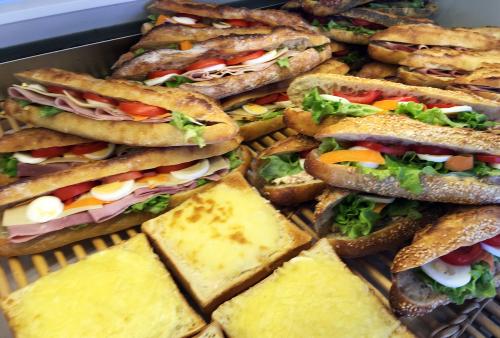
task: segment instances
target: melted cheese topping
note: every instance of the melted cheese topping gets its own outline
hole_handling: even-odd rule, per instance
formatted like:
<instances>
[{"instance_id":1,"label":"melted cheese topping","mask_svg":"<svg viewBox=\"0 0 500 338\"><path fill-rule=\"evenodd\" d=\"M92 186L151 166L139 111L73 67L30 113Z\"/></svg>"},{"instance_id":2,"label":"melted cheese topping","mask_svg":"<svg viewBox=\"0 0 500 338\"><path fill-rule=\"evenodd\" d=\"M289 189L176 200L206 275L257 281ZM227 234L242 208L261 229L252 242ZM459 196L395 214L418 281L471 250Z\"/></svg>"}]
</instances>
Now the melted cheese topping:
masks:
<instances>
[{"instance_id":1,"label":"melted cheese topping","mask_svg":"<svg viewBox=\"0 0 500 338\"><path fill-rule=\"evenodd\" d=\"M312 249L289 261L262 282L222 305L211 316L221 324L228 336L243 338L266 338L281 337L294 338L313 337L317 338L344 337L348 338L355 337L390 337L401 324L393 317L362 280L350 272L334 253L326 240L322 240Z\"/></svg>"},{"instance_id":2,"label":"melted cheese topping","mask_svg":"<svg viewBox=\"0 0 500 338\"><path fill-rule=\"evenodd\" d=\"M152 251L143 235L138 235L126 243L93 255L84 260L52 273L13 293L4 301L2 305L17 336L28 338L42 337L61 338L86 336L95 338L130 337L157 337L161 338L185 336L192 329L203 325L201 319L194 314L182 297L171 277Z\"/></svg>"}]
</instances>

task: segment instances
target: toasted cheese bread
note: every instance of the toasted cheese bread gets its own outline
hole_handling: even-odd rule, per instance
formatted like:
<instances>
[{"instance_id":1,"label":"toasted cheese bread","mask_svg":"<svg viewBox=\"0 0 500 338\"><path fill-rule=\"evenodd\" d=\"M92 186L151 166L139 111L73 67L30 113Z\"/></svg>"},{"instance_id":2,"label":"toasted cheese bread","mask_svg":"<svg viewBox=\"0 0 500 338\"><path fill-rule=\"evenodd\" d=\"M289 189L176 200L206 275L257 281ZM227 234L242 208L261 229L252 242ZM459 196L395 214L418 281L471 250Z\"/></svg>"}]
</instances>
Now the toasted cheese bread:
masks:
<instances>
[{"instance_id":1,"label":"toasted cheese bread","mask_svg":"<svg viewBox=\"0 0 500 338\"><path fill-rule=\"evenodd\" d=\"M209 313L218 305L256 282L269 273L271 269L292 256L309 243L311 236L299 229L278 212L250 186L240 174L229 175L212 189L194 196L176 208L143 224L142 229L147 234L166 261L205 312Z\"/></svg>"},{"instance_id":2,"label":"toasted cheese bread","mask_svg":"<svg viewBox=\"0 0 500 338\"><path fill-rule=\"evenodd\" d=\"M346 337L409 337L413 336L388 310L370 288L358 277L352 274L344 264L334 253L327 240L322 239L315 246L289 261L267 278L253 287L220 306L212 315L213 319L221 324L225 332L232 338L265 338L269 337L276 338L284 337L291 338L313 337L317 338Z\"/></svg>"},{"instance_id":3,"label":"toasted cheese bread","mask_svg":"<svg viewBox=\"0 0 500 338\"><path fill-rule=\"evenodd\" d=\"M208 325L197 335L193 338L224 338L224 335L221 328L219 324L213 322Z\"/></svg>"},{"instance_id":4,"label":"toasted cheese bread","mask_svg":"<svg viewBox=\"0 0 500 338\"><path fill-rule=\"evenodd\" d=\"M183 337L190 336L200 330L204 325L203 319L190 307L177 288L174 282L150 247L144 235L140 234L126 242L117 246L95 254L85 259L46 276L8 296L1 304L3 310L16 337L44 337L61 338L86 336L95 338L128 337Z\"/></svg>"}]
</instances>

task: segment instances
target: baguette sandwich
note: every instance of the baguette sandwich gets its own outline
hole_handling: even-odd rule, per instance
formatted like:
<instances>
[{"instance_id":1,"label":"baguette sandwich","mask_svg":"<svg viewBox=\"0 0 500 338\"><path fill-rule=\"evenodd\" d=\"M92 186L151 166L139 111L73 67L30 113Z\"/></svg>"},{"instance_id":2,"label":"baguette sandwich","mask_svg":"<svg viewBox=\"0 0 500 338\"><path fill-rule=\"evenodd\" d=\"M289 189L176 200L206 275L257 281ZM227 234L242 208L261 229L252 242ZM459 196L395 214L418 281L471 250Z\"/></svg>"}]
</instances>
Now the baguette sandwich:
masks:
<instances>
[{"instance_id":1,"label":"baguette sandwich","mask_svg":"<svg viewBox=\"0 0 500 338\"><path fill-rule=\"evenodd\" d=\"M440 212L436 209L431 209L429 204L413 200L365 194L347 190L332 188L325 190L323 194L319 196L314 215L314 227L319 236L326 237L340 257L360 257L373 254L382 251L397 248L413 237L414 234Z\"/></svg>"},{"instance_id":2,"label":"baguette sandwich","mask_svg":"<svg viewBox=\"0 0 500 338\"><path fill-rule=\"evenodd\" d=\"M174 86L187 90L198 92L214 98L222 98L251 90L258 87L292 78L313 68L329 58L331 54L328 38L318 33L307 31L300 31L285 27L274 27L269 34L234 35L217 37L200 43L195 43L191 49L182 51L167 49L151 50L128 60L122 59L113 66L114 71L112 77L117 78L125 78L143 81L147 86L164 85L169 87Z\"/></svg>"},{"instance_id":3,"label":"baguette sandwich","mask_svg":"<svg viewBox=\"0 0 500 338\"><path fill-rule=\"evenodd\" d=\"M143 224L142 228L164 260L205 313L210 314L218 305L236 295L266 276L274 269L309 245L311 236L292 223L277 211L248 184L240 173L235 173L228 176L211 189L195 195L174 209Z\"/></svg>"},{"instance_id":4,"label":"baguette sandwich","mask_svg":"<svg viewBox=\"0 0 500 338\"><path fill-rule=\"evenodd\" d=\"M471 50L489 50L497 48L500 44L498 40L491 35L479 33L471 30L467 30L456 28L446 28L429 24L408 24L390 27L371 36L368 51L371 57L378 61L394 64L398 64L413 52L422 49L437 47L445 47L451 49L462 51Z\"/></svg>"},{"instance_id":5,"label":"baguette sandwich","mask_svg":"<svg viewBox=\"0 0 500 338\"><path fill-rule=\"evenodd\" d=\"M202 149L195 147L171 148L152 148L137 150L115 158L84 164L60 171L17 182L0 188L1 225L2 233L0 240L0 256L15 256L42 252L84 239L114 232L131 227L154 217L164 211L179 204L190 196L211 186L210 182L218 181L231 170L240 170L244 173L250 161L249 151L245 148L238 149L239 139L214 145L210 145Z\"/></svg>"},{"instance_id":6,"label":"baguette sandwich","mask_svg":"<svg viewBox=\"0 0 500 338\"><path fill-rule=\"evenodd\" d=\"M363 7L365 7L382 12L400 16L419 17L427 18L430 17L436 13L438 9L438 7L435 0L376 0L368 3Z\"/></svg>"},{"instance_id":7,"label":"baguette sandwich","mask_svg":"<svg viewBox=\"0 0 500 338\"><path fill-rule=\"evenodd\" d=\"M500 66L498 63L497 65L480 68L466 75L456 78L448 87L448 89L457 90L477 95L500 103Z\"/></svg>"},{"instance_id":8,"label":"baguette sandwich","mask_svg":"<svg viewBox=\"0 0 500 338\"><path fill-rule=\"evenodd\" d=\"M443 88L452 83L458 78L466 76L481 68L496 64L500 68L500 50L474 51L461 51L444 48L431 48L416 51L400 62L399 75L403 82L412 85L436 87Z\"/></svg>"},{"instance_id":9,"label":"baguette sandwich","mask_svg":"<svg viewBox=\"0 0 500 338\"><path fill-rule=\"evenodd\" d=\"M1 306L15 337L41 337L62 338L87 336L94 338L123 338L136 337L175 338L190 337L203 328L205 322L191 307L179 290L173 279L153 251L144 235L139 234L125 242L94 254L78 262L61 268L12 293L2 300Z\"/></svg>"},{"instance_id":10,"label":"baguette sandwich","mask_svg":"<svg viewBox=\"0 0 500 338\"><path fill-rule=\"evenodd\" d=\"M362 67L356 75L358 77L376 79L381 79L396 82L398 81L397 74L398 76L398 70L397 66L378 62L371 62L362 66Z\"/></svg>"},{"instance_id":11,"label":"baguette sandwich","mask_svg":"<svg viewBox=\"0 0 500 338\"><path fill-rule=\"evenodd\" d=\"M500 107L496 102L475 96L448 90L411 86L377 79L365 79L349 76L316 74L303 76L294 80L289 86L288 94L293 105L285 110L284 117L286 126L306 135L313 136L321 129L337 122L348 116L353 117L359 117L376 115L381 113L404 116L412 119L424 128L431 125L450 129L449 133L461 129L490 132L497 128L500 117Z\"/></svg>"},{"instance_id":12,"label":"baguette sandwich","mask_svg":"<svg viewBox=\"0 0 500 338\"><path fill-rule=\"evenodd\" d=\"M362 5L371 1L372 0L341 0L337 1L319 0L293 0L288 2L282 7L283 9L292 10L302 9L306 12L318 16L327 16L340 13L350 9L354 7Z\"/></svg>"},{"instance_id":13,"label":"baguette sandwich","mask_svg":"<svg viewBox=\"0 0 500 338\"><path fill-rule=\"evenodd\" d=\"M191 145L196 144L200 146L222 142L233 138L238 130L237 126L219 107L215 102L201 95L174 88L152 88L131 82L116 80L107 80L97 79L85 74L74 73L58 69L51 68L20 72L15 76L23 81L23 85L14 85L7 89L10 97L6 102L4 108L7 114L20 121L42 127L87 138L125 145L161 147Z\"/></svg>"},{"instance_id":14,"label":"baguette sandwich","mask_svg":"<svg viewBox=\"0 0 500 338\"><path fill-rule=\"evenodd\" d=\"M496 297L496 288L500 286L500 206L484 206L464 208L447 214L438 219L437 223L429 225L416 234L412 244L398 252L392 265L393 283L390 292L390 303L395 313L402 316L417 316L426 314L438 307L450 303L461 304L467 299Z\"/></svg>"},{"instance_id":15,"label":"baguette sandwich","mask_svg":"<svg viewBox=\"0 0 500 338\"><path fill-rule=\"evenodd\" d=\"M252 163L252 183L265 197L275 204L285 206L299 204L313 199L323 191L326 185L322 181L318 180L306 173L303 166L305 157L308 152L320 145L315 140L301 135L297 135L277 142L259 153Z\"/></svg>"},{"instance_id":16,"label":"baguette sandwich","mask_svg":"<svg viewBox=\"0 0 500 338\"><path fill-rule=\"evenodd\" d=\"M394 317L383 303L379 295L360 278L352 273L333 251L327 240L321 239L311 249L304 251L298 256L290 260L261 282L223 304L213 313L212 318L221 325L229 337L240 338L260 337L265 338L287 337L294 338L313 337L317 338L380 337L415 337Z\"/></svg>"},{"instance_id":17,"label":"baguette sandwich","mask_svg":"<svg viewBox=\"0 0 500 338\"><path fill-rule=\"evenodd\" d=\"M379 114L360 118L346 118L335 124L324 128L315 137L323 142L319 148L310 152L305 161L305 169L311 175L333 186L389 196L428 201L463 204L481 204L500 203L500 135L488 133L425 124L400 115Z\"/></svg>"}]
</instances>

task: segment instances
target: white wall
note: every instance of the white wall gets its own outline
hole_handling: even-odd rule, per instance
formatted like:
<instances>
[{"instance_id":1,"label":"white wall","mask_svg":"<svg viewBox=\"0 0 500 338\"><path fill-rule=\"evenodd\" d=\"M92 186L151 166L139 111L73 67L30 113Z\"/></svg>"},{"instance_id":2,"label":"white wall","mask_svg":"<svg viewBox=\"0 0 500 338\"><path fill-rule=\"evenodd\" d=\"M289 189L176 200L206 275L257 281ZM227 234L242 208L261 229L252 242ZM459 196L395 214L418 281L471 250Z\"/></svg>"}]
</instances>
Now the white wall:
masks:
<instances>
[{"instance_id":1,"label":"white wall","mask_svg":"<svg viewBox=\"0 0 500 338\"><path fill-rule=\"evenodd\" d=\"M500 26L500 0L439 0L440 11L436 19L437 22L444 26L482 26L486 25L493 26Z\"/></svg>"}]
</instances>

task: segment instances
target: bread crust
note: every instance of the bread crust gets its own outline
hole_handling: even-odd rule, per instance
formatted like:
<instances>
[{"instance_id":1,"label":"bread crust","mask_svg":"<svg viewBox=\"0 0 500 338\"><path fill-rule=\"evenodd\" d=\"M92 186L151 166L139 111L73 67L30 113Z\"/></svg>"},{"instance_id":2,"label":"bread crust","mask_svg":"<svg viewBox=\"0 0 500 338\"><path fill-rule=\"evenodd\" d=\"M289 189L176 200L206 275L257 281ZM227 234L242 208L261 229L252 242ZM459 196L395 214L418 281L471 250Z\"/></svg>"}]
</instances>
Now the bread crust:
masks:
<instances>
[{"instance_id":1,"label":"bread crust","mask_svg":"<svg viewBox=\"0 0 500 338\"><path fill-rule=\"evenodd\" d=\"M415 235L413 242L408 246L399 251L394 259L391 269L392 273L397 273L421 266L435 259L464 246L470 246L500 234L500 206L496 205L489 205L478 207L464 207L455 210L441 217L434 224L430 224Z\"/></svg>"},{"instance_id":2,"label":"bread crust","mask_svg":"<svg viewBox=\"0 0 500 338\"><path fill-rule=\"evenodd\" d=\"M313 137L323 128L332 124L336 123L342 119L338 117L330 116L324 119L318 124L313 121L311 113L297 108L287 108L284 112L284 122L287 127L292 129L296 131L301 134L308 136Z\"/></svg>"},{"instance_id":3,"label":"bread crust","mask_svg":"<svg viewBox=\"0 0 500 338\"><path fill-rule=\"evenodd\" d=\"M74 229L68 228L45 234L27 242L19 243L12 243L5 237L0 237L0 256L6 257L33 254L43 252L89 238L106 235L136 226L150 219L157 217L158 215L147 213L131 213L127 214L123 214L102 223L93 223L79 229ZM171 195L167 210L174 208L192 196L196 194L209 189L215 185L215 181L191 190L181 192ZM251 156L249 149L245 146L240 146L241 152L242 164L234 170L243 174L248 170L250 164Z\"/></svg>"},{"instance_id":4,"label":"bread crust","mask_svg":"<svg viewBox=\"0 0 500 338\"><path fill-rule=\"evenodd\" d=\"M25 128L10 134L4 134L0 139L0 153L9 153L13 152L47 148L57 146L66 146L84 143L93 142L93 140L82 138L74 135L66 134L43 128Z\"/></svg>"},{"instance_id":5,"label":"bread crust","mask_svg":"<svg viewBox=\"0 0 500 338\"><path fill-rule=\"evenodd\" d=\"M342 62L332 58L327 60L319 65L308 72L305 74L339 74L343 75L348 73L349 71L349 66L346 64ZM331 47L332 43L330 43Z\"/></svg>"},{"instance_id":6,"label":"bread crust","mask_svg":"<svg viewBox=\"0 0 500 338\"><path fill-rule=\"evenodd\" d=\"M305 168L308 173L332 186L348 189L358 190L381 195L435 202L441 202L461 204L483 204L500 203L500 186L483 182L475 178L462 178L449 176L431 175L422 175L420 180L423 188L423 192L417 195L410 192L401 187L398 181L393 177L389 177L383 180L379 180L371 175L366 174L362 174L358 168L335 164L327 164L320 161L317 151L313 151L306 157Z\"/></svg>"},{"instance_id":7,"label":"bread crust","mask_svg":"<svg viewBox=\"0 0 500 338\"><path fill-rule=\"evenodd\" d=\"M422 8L399 7L385 8L377 8L376 10L380 12L392 14L398 16L405 16L419 18L424 18L432 16L436 11L437 13L438 8L437 4L433 3L435 1L431 0Z\"/></svg>"},{"instance_id":8,"label":"bread crust","mask_svg":"<svg viewBox=\"0 0 500 338\"><path fill-rule=\"evenodd\" d=\"M376 79L387 79L396 77L398 69L397 66L382 63L378 62L371 62L364 65L361 69L356 75L358 77Z\"/></svg>"},{"instance_id":9,"label":"bread crust","mask_svg":"<svg viewBox=\"0 0 500 338\"><path fill-rule=\"evenodd\" d=\"M246 142L255 140L260 137L271 133L279 130L285 127L283 120L283 116L278 116L271 119L250 122L240 126L240 134Z\"/></svg>"},{"instance_id":10,"label":"bread crust","mask_svg":"<svg viewBox=\"0 0 500 338\"><path fill-rule=\"evenodd\" d=\"M7 99L4 107L7 114L20 121L61 132L113 143L149 147L167 147L189 145L196 145L195 139L186 140L183 132L169 123L145 123L130 121L104 121L91 119L67 112L62 112L50 117L41 117L39 106L31 105L21 107L15 100ZM225 123L218 123L204 127L203 138L207 144L219 143L234 138L238 130L237 124L227 116Z\"/></svg>"},{"instance_id":11,"label":"bread crust","mask_svg":"<svg viewBox=\"0 0 500 338\"><path fill-rule=\"evenodd\" d=\"M343 12L351 8L359 6L373 0L333 0L301 0L298 1L303 9L307 12L313 14L317 16L327 16Z\"/></svg>"},{"instance_id":12,"label":"bread crust","mask_svg":"<svg viewBox=\"0 0 500 338\"><path fill-rule=\"evenodd\" d=\"M445 48L434 48L428 49L418 50L410 54L409 57L400 62L401 65L413 68L454 69L469 71L473 71L477 69L491 65L500 63L500 50L484 50L486 51L468 50L462 51Z\"/></svg>"},{"instance_id":13,"label":"bread crust","mask_svg":"<svg viewBox=\"0 0 500 338\"><path fill-rule=\"evenodd\" d=\"M237 108L258 98L271 94L275 93L286 92L287 88L291 81L281 81L283 82L278 82L246 92L233 96L221 100L221 105L222 109L226 112Z\"/></svg>"},{"instance_id":14,"label":"bread crust","mask_svg":"<svg viewBox=\"0 0 500 338\"><path fill-rule=\"evenodd\" d=\"M495 65L489 65L485 67L479 68L474 71L468 75L457 78L454 82L456 84L463 84L476 85L487 86L495 88L500 88L500 63Z\"/></svg>"},{"instance_id":15,"label":"bread crust","mask_svg":"<svg viewBox=\"0 0 500 338\"><path fill-rule=\"evenodd\" d=\"M426 74L424 74L409 70L409 67L399 67L398 72L398 77L401 79L403 83L411 85L420 86L432 87L439 88L445 88L456 79L453 77L448 77Z\"/></svg>"},{"instance_id":16,"label":"bread crust","mask_svg":"<svg viewBox=\"0 0 500 338\"><path fill-rule=\"evenodd\" d=\"M391 50L382 46L373 43L371 38L367 50L369 56L375 60L385 63L398 65L402 60L407 58L411 53L406 51L396 50Z\"/></svg>"},{"instance_id":17,"label":"bread crust","mask_svg":"<svg viewBox=\"0 0 500 338\"><path fill-rule=\"evenodd\" d=\"M357 19L361 19L365 20L388 27L397 25L410 24L430 24L434 22L429 19L420 17L420 18L409 16L401 16L371 8L363 7L356 7L341 13L342 16L349 18Z\"/></svg>"},{"instance_id":18,"label":"bread crust","mask_svg":"<svg viewBox=\"0 0 500 338\"><path fill-rule=\"evenodd\" d=\"M363 34L357 33L350 31L338 29L331 29L323 33L333 40L349 44L366 45L369 43L371 36L367 34Z\"/></svg>"}]
</instances>

